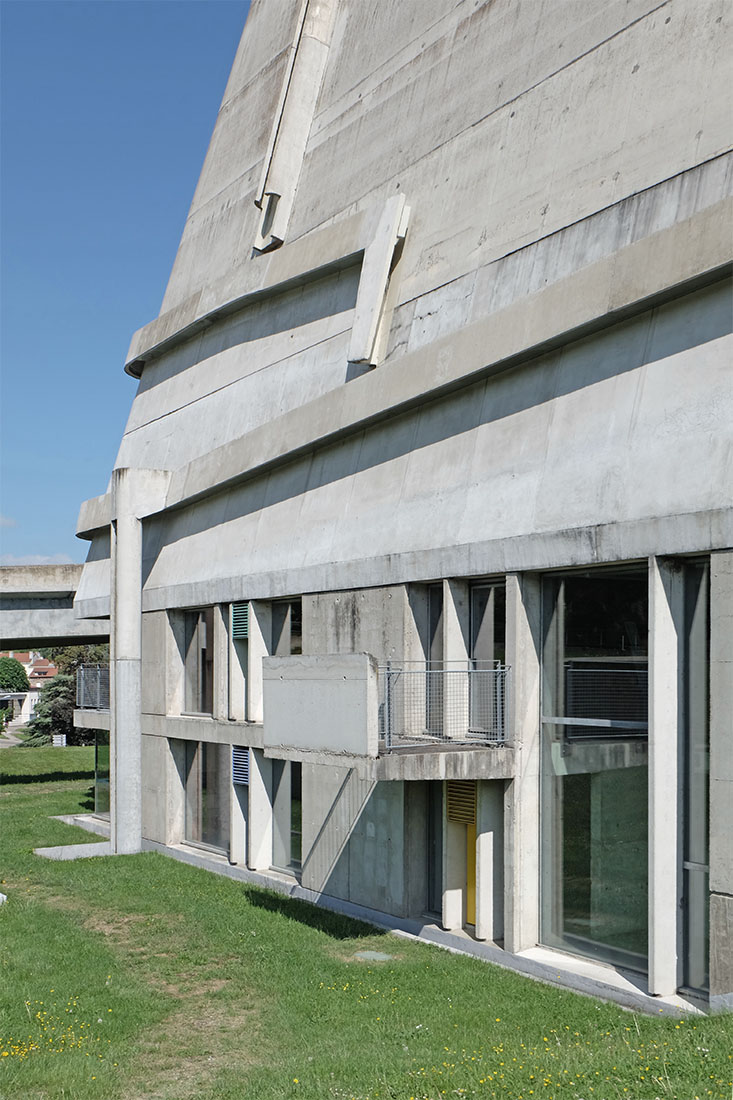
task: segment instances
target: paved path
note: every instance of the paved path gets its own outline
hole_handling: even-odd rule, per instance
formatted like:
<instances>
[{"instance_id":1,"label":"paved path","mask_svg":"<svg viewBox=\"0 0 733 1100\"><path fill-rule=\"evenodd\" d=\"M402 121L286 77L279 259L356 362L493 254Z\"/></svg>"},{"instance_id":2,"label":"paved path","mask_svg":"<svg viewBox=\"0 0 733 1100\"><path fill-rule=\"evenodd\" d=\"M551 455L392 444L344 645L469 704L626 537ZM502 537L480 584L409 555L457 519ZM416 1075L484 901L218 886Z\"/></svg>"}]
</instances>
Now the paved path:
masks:
<instances>
[{"instance_id":1,"label":"paved path","mask_svg":"<svg viewBox=\"0 0 733 1100\"><path fill-rule=\"evenodd\" d=\"M0 747L7 747L22 744L22 740L17 736L15 730L22 728L26 723L23 721L11 723L7 729L0 735Z\"/></svg>"}]
</instances>

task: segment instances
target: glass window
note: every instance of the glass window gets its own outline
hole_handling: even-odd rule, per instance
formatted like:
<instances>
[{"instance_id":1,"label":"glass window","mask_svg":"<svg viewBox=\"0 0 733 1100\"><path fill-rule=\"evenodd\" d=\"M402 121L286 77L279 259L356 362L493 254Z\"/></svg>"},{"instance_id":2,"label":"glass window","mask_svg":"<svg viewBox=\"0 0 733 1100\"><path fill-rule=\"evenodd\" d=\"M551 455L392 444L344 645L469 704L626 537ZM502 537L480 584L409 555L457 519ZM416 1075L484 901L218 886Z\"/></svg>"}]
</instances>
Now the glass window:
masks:
<instances>
[{"instance_id":1,"label":"glass window","mask_svg":"<svg viewBox=\"0 0 733 1100\"><path fill-rule=\"evenodd\" d=\"M109 731L96 730L95 735L95 768L94 791L94 811L96 815L108 817L110 810L110 736Z\"/></svg>"},{"instance_id":2,"label":"glass window","mask_svg":"<svg viewBox=\"0 0 733 1100\"><path fill-rule=\"evenodd\" d=\"M185 785L185 837L188 842L226 852L229 848L231 771L231 746L204 742L186 741L185 746L186 780Z\"/></svg>"},{"instance_id":3,"label":"glass window","mask_svg":"<svg viewBox=\"0 0 733 1100\"><path fill-rule=\"evenodd\" d=\"M273 603L272 608L272 655L279 656L298 655L302 653L302 603L300 599L280 600Z\"/></svg>"},{"instance_id":4,"label":"glass window","mask_svg":"<svg viewBox=\"0 0 733 1100\"><path fill-rule=\"evenodd\" d=\"M637 969L647 969L648 826L647 681L647 570L547 577L543 587L543 703L541 801L541 934L543 942Z\"/></svg>"},{"instance_id":5,"label":"glass window","mask_svg":"<svg viewBox=\"0 0 733 1100\"><path fill-rule=\"evenodd\" d=\"M470 655L473 669L489 669L505 662L505 587L504 582L473 584L470 591L470 634L471 644Z\"/></svg>"},{"instance_id":6,"label":"glass window","mask_svg":"<svg viewBox=\"0 0 733 1100\"><path fill-rule=\"evenodd\" d=\"M184 612L184 709L186 713L213 714L213 608L206 608Z\"/></svg>"},{"instance_id":7,"label":"glass window","mask_svg":"<svg viewBox=\"0 0 733 1100\"><path fill-rule=\"evenodd\" d=\"M297 872L301 870L302 853L302 765L298 762L274 760L272 772L273 780L272 794L273 816L273 867Z\"/></svg>"},{"instance_id":8,"label":"glass window","mask_svg":"<svg viewBox=\"0 0 733 1100\"><path fill-rule=\"evenodd\" d=\"M709 567L707 562L688 562L683 568L685 603L684 655L682 686L683 691L684 801L683 893L684 916L683 981L686 987L703 991L709 988L708 960L709 952L709 641L710 630L709 609Z\"/></svg>"}]
</instances>

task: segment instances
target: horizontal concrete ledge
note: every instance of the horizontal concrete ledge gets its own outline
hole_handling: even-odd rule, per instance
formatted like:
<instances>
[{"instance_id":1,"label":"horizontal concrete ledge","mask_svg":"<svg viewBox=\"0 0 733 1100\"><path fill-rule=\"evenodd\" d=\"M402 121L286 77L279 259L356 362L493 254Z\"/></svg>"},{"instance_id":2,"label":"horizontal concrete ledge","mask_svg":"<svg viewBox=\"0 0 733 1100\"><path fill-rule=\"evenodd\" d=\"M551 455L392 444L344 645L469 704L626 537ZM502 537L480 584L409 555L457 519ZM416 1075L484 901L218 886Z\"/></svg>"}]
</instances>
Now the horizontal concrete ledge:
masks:
<instances>
[{"instance_id":1,"label":"horizontal concrete ledge","mask_svg":"<svg viewBox=\"0 0 733 1100\"><path fill-rule=\"evenodd\" d=\"M83 532L90 536L92 532L109 527L112 520L112 494L109 492L99 496L89 499L81 503L76 529L78 537L83 537Z\"/></svg>"},{"instance_id":2,"label":"horizontal concrete ledge","mask_svg":"<svg viewBox=\"0 0 733 1100\"><path fill-rule=\"evenodd\" d=\"M440 746L439 751L405 750L381 756L376 763L375 778L380 781L401 780L405 781L467 779L511 779L515 773L515 751L511 746L497 746L484 747Z\"/></svg>"},{"instance_id":3,"label":"horizontal concrete ledge","mask_svg":"<svg viewBox=\"0 0 733 1100\"><path fill-rule=\"evenodd\" d=\"M528 572L646 560L651 555L683 555L733 547L733 507L658 517L635 517L619 521L557 530L532 531L508 537L458 545L417 548L404 552L262 573L238 574L143 589L143 611L200 606L249 599L273 599L292 592L306 593L432 580L436 577L472 578L512 572Z\"/></svg>"},{"instance_id":4,"label":"horizontal concrete ledge","mask_svg":"<svg viewBox=\"0 0 733 1100\"><path fill-rule=\"evenodd\" d=\"M530 979L616 1003L625 1008L647 1014L679 1016L685 1013L700 1013L699 1008L679 997L663 998L649 997L639 977L586 961L582 963L585 973L569 966L579 961L538 948L539 959L531 957L532 951L512 956L497 945L476 941L464 933L450 933L428 922L400 918L304 888L294 879L282 874L257 872L229 863L225 857L196 850L183 845L171 847L143 838L143 851L153 851L204 870L282 894L375 926L388 932L458 954L470 956L524 975Z\"/></svg>"},{"instance_id":5,"label":"horizontal concrete ledge","mask_svg":"<svg viewBox=\"0 0 733 1100\"><path fill-rule=\"evenodd\" d=\"M79 710L75 709L73 713L73 724L75 728L83 729L102 730L106 731L110 729L110 714L109 710Z\"/></svg>"},{"instance_id":6,"label":"horizontal concrete ledge","mask_svg":"<svg viewBox=\"0 0 733 1100\"><path fill-rule=\"evenodd\" d=\"M35 854L48 859L60 861L69 861L86 858L112 855L111 843L107 841L93 843L65 845L54 847L42 847L33 849Z\"/></svg>"},{"instance_id":7,"label":"horizontal concrete ledge","mask_svg":"<svg viewBox=\"0 0 733 1100\"><path fill-rule=\"evenodd\" d=\"M466 328L430 343L274 419L180 467L172 475L165 510L180 507L245 481L390 417L502 371L721 278L731 272L730 250L725 230L733 213L733 201L725 200L680 223L629 246Z\"/></svg>"},{"instance_id":8,"label":"horizontal concrete ledge","mask_svg":"<svg viewBox=\"0 0 733 1100\"><path fill-rule=\"evenodd\" d=\"M78 827L106 838L110 837L110 823L108 819L101 818L95 814L72 814L68 815L54 815L53 819L58 820L66 824Z\"/></svg>"},{"instance_id":9,"label":"horizontal concrete ledge","mask_svg":"<svg viewBox=\"0 0 733 1100\"><path fill-rule=\"evenodd\" d=\"M263 744L263 726L257 723L241 722L201 715L162 715L143 713L141 717L141 731L144 736L152 736L226 744L261 748Z\"/></svg>"},{"instance_id":10,"label":"horizontal concrete ledge","mask_svg":"<svg viewBox=\"0 0 733 1100\"><path fill-rule=\"evenodd\" d=\"M61 565L39 565L33 566L25 565L0 567L0 591L6 596L16 595L33 596L73 596L78 586L82 574L83 564L63 564Z\"/></svg>"},{"instance_id":11,"label":"horizontal concrete ledge","mask_svg":"<svg viewBox=\"0 0 733 1100\"><path fill-rule=\"evenodd\" d=\"M517 365L732 274L733 267L727 229L733 215L733 200L725 199L685 220L652 234L491 315L424 346L280 416L173 470L163 511L180 508L276 468L390 417ZM105 496L82 503L76 533L81 538L89 538L111 520L111 507Z\"/></svg>"},{"instance_id":12,"label":"horizontal concrete ledge","mask_svg":"<svg viewBox=\"0 0 733 1100\"><path fill-rule=\"evenodd\" d=\"M320 278L355 263L373 236L376 220L383 210L380 203L375 209L355 213L328 227L316 230L305 237L248 261L235 271L200 290L178 306L155 319L133 335L124 370L133 377L139 378L146 363L209 327L219 318L239 311L263 298L272 296Z\"/></svg>"},{"instance_id":13,"label":"horizontal concrete ledge","mask_svg":"<svg viewBox=\"0 0 733 1100\"><path fill-rule=\"evenodd\" d=\"M332 752L321 749L311 749L286 745L265 745L263 754L265 758L287 760L316 765L349 768L355 769L361 779L370 780L375 779L375 770L376 760L372 757L344 752Z\"/></svg>"}]
</instances>

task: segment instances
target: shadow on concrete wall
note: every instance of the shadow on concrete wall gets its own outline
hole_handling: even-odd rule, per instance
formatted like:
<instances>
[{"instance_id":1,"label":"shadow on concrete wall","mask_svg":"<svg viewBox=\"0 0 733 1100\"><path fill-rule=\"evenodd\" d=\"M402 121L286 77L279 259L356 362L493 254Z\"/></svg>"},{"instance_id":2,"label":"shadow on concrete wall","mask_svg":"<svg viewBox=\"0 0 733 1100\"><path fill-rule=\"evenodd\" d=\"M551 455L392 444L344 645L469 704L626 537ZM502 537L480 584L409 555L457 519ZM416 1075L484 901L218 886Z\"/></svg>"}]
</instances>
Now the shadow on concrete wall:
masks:
<instances>
[{"instance_id":1,"label":"shadow on concrete wall","mask_svg":"<svg viewBox=\"0 0 733 1100\"><path fill-rule=\"evenodd\" d=\"M155 517L146 523L144 537L143 583L147 579L161 548L339 481L487 424L510 418L516 414L724 336L731 331L729 279L712 284L594 334L570 342L560 348L394 417L326 446L174 514Z\"/></svg>"}]
</instances>

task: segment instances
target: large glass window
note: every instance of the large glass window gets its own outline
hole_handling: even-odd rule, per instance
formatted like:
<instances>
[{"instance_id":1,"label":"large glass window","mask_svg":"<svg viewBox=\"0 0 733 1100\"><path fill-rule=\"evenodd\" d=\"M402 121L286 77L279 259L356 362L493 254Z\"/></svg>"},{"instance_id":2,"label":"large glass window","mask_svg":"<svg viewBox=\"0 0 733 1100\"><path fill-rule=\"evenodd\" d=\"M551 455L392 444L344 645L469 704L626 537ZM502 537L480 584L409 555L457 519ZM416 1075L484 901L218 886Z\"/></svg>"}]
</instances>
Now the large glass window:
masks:
<instances>
[{"instance_id":1,"label":"large glass window","mask_svg":"<svg viewBox=\"0 0 733 1100\"><path fill-rule=\"evenodd\" d=\"M503 666L505 659L505 625L506 613L505 584L501 582L473 584L470 590L470 666L472 671L488 673ZM502 738L504 734L504 678L500 676L486 676L471 675L469 683L469 728L471 732Z\"/></svg>"},{"instance_id":2,"label":"large glass window","mask_svg":"<svg viewBox=\"0 0 733 1100\"><path fill-rule=\"evenodd\" d=\"M301 870L302 852L302 767L300 763L274 759L272 768L273 782L272 802L273 808L273 867L285 870L297 871Z\"/></svg>"},{"instance_id":3,"label":"large glass window","mask_svg":"<svg viewBox=\"0 0 733 1100\"><path fill-rule=\"evenodd\" d=\"M109 731L96 730L95 735L95 768L94 791L94 813L100 816L108 817L110 812L110 736Z\"/></svg>"},{"instance_id":4,"label":"large glass window","mask_svg":"<svg viewBox=\"0 0 733 1100\"><path fill-rule=\"evenodd\" d=\"M186 780L185 785L185 837L188 842L226 852L229 848L231 772L231 746L212 743L189 741L185 743Z\"/></svg>"},{"instance_id":5,"label":"large glass window","mask_svg":"<svg viewBox=\"0 0 733 1100\"><path fill-rule=\"evenodd\" d=\"M646 570L547 577L543 589L543 697L541 837L542 848L541 935L545 943L645 971L647 964L648 830L647 678L648 590Z\"/></svg>"},{"instance_id":6,"label":"large glass window","mask_svg":"<svg viewBox=\"0 0 733 1100\"><path fill-rule=\"evenodd\" d=\"M683 566L685 601L684 657L683 668L684 778L683 903L684 907L683 984L689 988L706 991L709 986L708 964L709 950L709 846L709 567L707 563L689 562Z\"/></svg>"},{"instance_id":7,"label":"large glass window","mask_svg":"<svg viewBox=\"0 0 733 1100\"><path fill-rule=\"evenodd\" d=\"M213 714L213 608L206 608L184 612L184 708L186 713Z\"/></svg>"},{"instance_id":8,"label":"large glass window","mask_svg":"<svg viewBox=\"0 0 733 1100\"><path fill-rule=\"evenodd\" d=\"M302 653L302 603L300 599L274 601L272 608L272 638L271 653L276 656L298 655Z\"/></svg>"}]
</instances>

